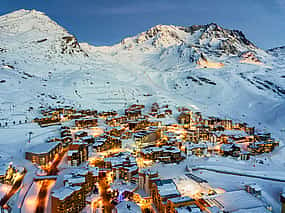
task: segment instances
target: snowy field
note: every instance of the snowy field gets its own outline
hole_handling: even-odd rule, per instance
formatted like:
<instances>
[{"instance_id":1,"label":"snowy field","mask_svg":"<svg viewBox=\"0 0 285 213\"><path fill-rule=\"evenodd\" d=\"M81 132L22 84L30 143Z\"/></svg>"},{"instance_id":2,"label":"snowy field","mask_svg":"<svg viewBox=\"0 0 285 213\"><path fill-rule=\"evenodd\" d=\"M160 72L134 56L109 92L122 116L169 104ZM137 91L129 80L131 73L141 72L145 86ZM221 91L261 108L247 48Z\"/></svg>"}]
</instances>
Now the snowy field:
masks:
<instances>
[{"instance_id":1,"label":"snowy field","mask_svg":"<svg viewBox=\"0 0 285 213\"><path fill-rule=\"evenodd\" d=\"M4 152L8 153L11 155L15 158L23 158L23 155L25 151L26 150L30 147L36 144L43 143L48 139L51 137L57 137L59 133L58 131L59 127L57 126L42 128L35 123L31 123L33 124L27 124L17 125L5 128L0 128L1 140L0 139L1 151ZM29 132L32 132L31 136L31 140L29 144Z\"/></svg>"}]
</instances>

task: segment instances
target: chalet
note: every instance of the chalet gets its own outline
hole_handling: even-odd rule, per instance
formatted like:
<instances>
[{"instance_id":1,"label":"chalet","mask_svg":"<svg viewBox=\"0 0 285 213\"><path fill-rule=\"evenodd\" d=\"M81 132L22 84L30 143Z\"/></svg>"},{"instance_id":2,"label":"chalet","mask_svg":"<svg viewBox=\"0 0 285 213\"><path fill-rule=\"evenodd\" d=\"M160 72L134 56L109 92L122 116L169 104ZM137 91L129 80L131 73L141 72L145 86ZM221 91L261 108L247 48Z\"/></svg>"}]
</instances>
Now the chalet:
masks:
<instances>
[{"instance_id":1,"label":"chalet","mask_svg":"<svg viewBox=\"0 0 285 213\"><path fill-rule=\"evenodd\" d=\"M132 153L126 152L121 152L119 153L107 158L104 158L104 167L107 168L111 169L111 170L113 173L113 180L119 180L119 179L130 182L131 181L133 176L138 174L138 168L135 157L130 154Z\"/></svg>"},{"instance_id":2,"label":"chalet","mask_svg":"<svg viewBox=\"0 0 285 213\"><path fill-rule=\"evenodd\" d=\"M159 177L158 172L152 171L148 169L141 169L138 174L138 185L140 190L142 190L149 196L151 192L151 188L153 183L157 180L159 180Z\"/></svg>"},{"instance_id":3,"label":"chalet","mask_svg":"<svg viewBox=\"0 0 285 213\"><path fill-rule=\"evenodd\" d=\"M151 110L148 114L152 116L153 117L160 118L164 118L168 115L171 115L172 114L172 110L168 109L168 105L164 105L161 109L157 103L153 103L151 109Z\"/></svg>"},{"instance_id":4,"label":"chalet","mask_svg":"<svg viewBox=\"0 0 285 213\"><path fill-rule=\"evenodd\" d=\"M192 112L189 108L183 107L178 107L178 112L185 112L192 113Z\"/></svg>"},{"instance_id":5,"label":"chalet","mask_svg":"<svg viewBox=\"0 0 285 213\"><path fill-rule=\"evenodd\" d=\"M167 179L165 180L157 180L153 183L151 195L152 195L153 203L159 213L163 213L166 212L166 208L168 199L179 197L181 196L174 181L171 179Z\"/></svg>"},{"instance_id":6,"label":"chalet","mask_svg":"<svg viewBox=\"0 0 285 213\"><path fill-rule=\"evenodd\" d=\"M73 137L71 136L66 136L62 137L62 142L64 147L66 147L73 141Z\"/></svg>"},{"instance_id":7,"label":"chalet","mask_svg":"<svg viewBox=\"0 0 285 213\"><path fill-rule=\"evenodd\" d=\"M58 142L62 142L62 139L57 137L52 137L47 139L47 143Z\"/></svg>"},{"instance_id":8,"label":"chalet","mask_svg":"<svg viewBox=\"0 0 285 213\"><path fill-rule=\"evenodd\" d=\"M149 146L153 146L156 145L156 141L160 139L161 137L161 129L158 129L160 128L153 126L155 127L151 127L147 130L142 130L136 133L134 133L134 139L138 150L139 149Z\"/></svg>"},{"instance_id":9,"label":"chalet","mask_svg":"<svg viewBox=\"0 0 285 213\"><path fill-rule=\"evenodd\" d=\"M112 136L119 137L122 135L125 130L126 129L120 126L116 126L118 127L113 127L107 130L106 133Z\"/></svg>"},{"instance_id":10,"label":"chalet","mask_svg":"<svg viewBox=\"0 0 285 213\"><path fill-rule=\"evenodd\" d=\"M72 136L71 130L69 129L61 129L61 134L60 132L61 137Z\"/></svg>"},{"instance_id":11,"label":"chalet","mask_svg":"<svg viewBox=\"0 0 285 213\"><path fill-rule=\"evenodd\" d=\"M250 158L250 152L246 151L241 151L240 154L240 160L249 160Z\"/></svg>"},{"instance_id":12,"label":"chalet","mask_svg":"<svg viewBox=\"0 0 285 213\"><path fill-rule=\"evenodd\" d=\"M88 128L97 126L97 118L95 117L91 118L93 117L89 117L87 118L83 118L75 120L75 126L78 128Z\"/></svg>"},{"instance_id":13,"label":"chalet","mask_svg":"<svg viewBox=\"0 0 285 213\"><path fill-rule=\"evenodd\" d=\"M172 146L165 146L157 147L153 146L155 147L150 147L144 148L140 150L140 157L145 158L143 159L148 159L156 161L157 160L166 163L172 163L179 162L185 158L184 154L176 147Z\"/></svg>"},{"instance_id":14,"label":"chalet","mask_svg":"<svg viewBox=\"0 0 285 213\"><path fill-rule=\"evenodd\" d=\"M86 143L89 144L93 144L95 140L93 135L89 135L87 136L81 137L81 140Z\"/></svg>"},{"instance_id":15,"label":"chalet","mask_svg":"<svg viewBox=\"0 0 285 213\"><path fill-rule=\"evenodd\" d=\"M132 137L133 133L133 132L129 130L126 130L122 133L121 138L122 139L130 139Z\"/></svg>"},{"instance_id":16,"label":"chalet","mask_svg":"<svg viewBox=\"0 0 285 213\"><path fill-rule=\"evenodd\" d=\"M98 137L96 138L95 138L93 146L93 150L97 151L98 152L105 151L104 144L107 143L107 138L103 137Z\"/></svg>"},{"instance_id":17,"label":"chalet","mask_svg":"<svg viewBox=\"0 0 285 213\"><path fill-rule=\"evenodd\" d=\"M97 167L92 168L83 168L71 170L68 174L64 175L64 179L63 180L64 186L52 190L51 195L51 212L54 213L79 212L83 211L82 210L86 204L86 194L93 190L95 185L94 185L98 178L99 171Z\"/></svg>"},{"instance_id":18,"label":"chalet","mask_svg":"<svg viewBox=\"0 0 285 213\"><path fill-rule=\"evenodd\" d=\"M255 133L255 127L247 127L246 126L245 131L248 135L254 135Z\"/></svg>"},{"instance_id":19,"label":"chalet","mask_svg":"<svg viewBox=\"0 0 285 213\"><path fill-rule=\"evenodd\" d=\"M52 142L50 143L44 143L35 145L31 147L26 151L25 156L26 159L32 161L30 162L35 163L41 166L46 166L54 160L58 154L62 152L62 146L61 142Z\"/></svg>"},{"instance_id":20,"label":"chalet","mask_svg":"<svg viewBox=\"0 0 285 213\"><path fill-rule=\"evenodd\" d=\"M251 143L248 147L248 152L249 150L252 154L256 154L267 153L272 152L276 146L279 146L279 143L276 141L256 141L258 142Z\"/></svg>"},{"instance_id":21,"label":"chalet","mask_svg":"<svg viewBox=\"0 0 285 213\"><path fill-rule=\"evenodd\" d=\"M133 176L137 175L138 173L138 169L137 165L133 165L125 163L125 164L117 166L112 168L113 173L115 174L114 177L116 180L121 179L125 181L131 182Z\"/></svg>"},{"instance_id":22,"label":"chalet","mask_svg":"<svg viewBox=\"0 0 285 213\"><path fill-rule=\"evenodd\" d=\"M68 165L71 167L76 167L80 165L82 163L88 160L88 144L84 142L80 141L74 141L69 145L69 149L67 155Z\"/></svg>"},{"instance_id":23,"label":"chalet","mask_svg":"<svg viewBox=\"0 0 285 213\"><path fill-rule=\"evenodd\" d=\"M267 141L271 140L271 133L263 132L259 132L255 135L255 139L258 141Z\"/></svg>"},{"instance_id":24,"label":"chalet","mask_svg":"<svg viewBox=\"0 0 285 213\"><path fill-rule=\"evenodd\" d=\"M165 109L165 114L168 115L172 115L173 113L171 109Z\"/></svg>"},{"instance_id":25,"label":"chalet","mask_svg":"<svg viewBox=\"0 0 285 213\"><path fill-rule=\"evenodd\" d=\"M51 201L52 205L51 210L52 213L57 213L76 212L81 212L81 211L85 206L85 197L82 189L80 186L68 187L63 186L59 188L52 191L51 196Z\"/></svg>"},{"instance_id":26,"label":"chalet","mask_svg":"<svg viewBox=\"0 0 285 213\"><path fill-rule=\"evenodd\" d=\"M192 115L191 113L183 112L178 116L178 123L181 124L189 124L191 123Z\"/></svg>"},{"instance_id":27,"label":"chalet","mask_svg":"<svg viewBox=\"0 0 285 213\"><path fill-rule=\"evenodd\" d=\"M99 172L99 168L97 167L93 167L89 168L80 168L72 169L68 174L64 175L63 182L64 185L67 186L72 186L72 187L76 186L80 186L85 194L87 194L93 190L94 188L95 182L99 181L98 180Z\"/></svg>"},{"instance_id":28,"label":"chalet","mask_svg":"<svg viewBox=\"0 0 285 213\"><path fill-rule=\"evenodd\" d=\"M192 118L195 124L196 123L201 123L203 120L201 112L195 112L192 116Z\"/></svg>"},{"instance_id":29,"label":"chalet","mask_svg":"<svg viewBox=\"0 0 285 213\"><path fill-rule=\"evenodd\" d=\"M127 124L128 122L128 126L130 130L137 130L145 128L151 125L152 123L146 119L144 118L139 118L136 120L128 121Z\"/></svg>"},{"instance_id":30,"label":"chalet","mask_svg":"<svg viewBox=\"0 0 285 213\"><path fill-rule=\"evenodd\" d=\"M233 123L233 124L232 128L236 130L241 130L245 131L247 124L245 123Z\"/></svg>"},{"instance_id":31,"label":"chalet","mask_svg":"<svg viewBox=\"0 0 285 213\"><path fill-rule=\"evenodd\" d=\"M67 147L69 143L70 143L74 140L73 139L70 127L64 126L62 126L61 129L61 140L63 144L64 147Z\"/></svg>"},{"instance_id":32,"label":"chalet","mask_svg":"<svg viewBox=\"0 0 285 213\"><path fill-rule=\"evenodd\" d=\"M238 145L232 144L222 144L220 148L220 154L224 156L228 156L239 157L240 155L240 147L236 146Z\"/></svg>"},{"instance_id":33,"label":"chalet","mask_svg":"<svg viewBox=\"0 0 285 213\"><path fill-rule=\"evenodd\" d=\"M122 115L124 116L120 116L108 117L106 120L106 124L110 126L119 126L119 125L127 122L127 116Z\"/></svg>"},{"instance_id":34,"label":"chalet","mask_svg":"<svg viewBox=\"0 0 285 213\"><path fill-rule=\"evenodd\" d=\"M191 129L187 129L186 139L189 141L191 141L197 143L199 140L199 138L197 134L196 130Z\"/></svg>"},{"instance_id":35,"label":"chalet","mask_svg":"<svg viewBox=\"0 0 285 213\"><path fill-rule=\"evenodd\" d=\"M118 137L113 136L106 134L100 136L94 139L93 149L97 151L98 152L106 151L112 149L117 149L121 148L122 144L122 140Z\"/></svg>"},{"instance_id":36,"label":"chalet","mask_svg":"<svg viewBox=\"0 0 285 213\"><path fill-rule=\"evenodd\" d=\"M200 156L198 157L204 156L206 155L208 151L208 147L206 143L197 143L199 144L191 143L187 143L185 147L185 152L188 156L191 155Z\"/></svg>"},{"instance_id":37,"label":"chalet","mask_svg":"<svg viewBox=\"0 0 285 213\"><path fill-rule=\"evenodd\" d=\"M156 102L152 104L151 108L151 112L158 112L160 108L158 102L157 104Z\"/></svg>"},{"instance_id":38,"label":"chalet","mask_svg":"<svg viewBox=\"0 0 285 213\"><path fill-rule=\"evenodd\" d=\"M84 116L97 116L98 113L97 110L85 109L80 109L82 110L78 110L77 112L82 114Z\"/></svg>"},{"instance_id":39,"label":"chalet","mask_svg":"<svg viewBox=\"0 0 285 213\"><path fill-rule=\"evenodd\" d=\"M118 116L118 115L117 111L113 111L115 110L111 111L105 111L101 112L97 115L100 115L98 116L104 119L106 119L110 117Z\"/></svg>"},{"instance_id":40,"label":"chalet","mask_svg":"<svg viewBox=\"0 0 285 213\"><path fill-rule=\"evenodd\" d=\"M61 120L60 116L58 115L54 115L56 116L44 116L40 118L36 118L35 117L34 122L38 123L41 127L45 127L55 125L59 125Z\"/></svg>"},{"instance_id":41,"label":"chalet","mask_svg":"<svg viewBox=\"0 0 285 213\"><path fill-rule=\"evenodd\" d=\"M170 213L175 213L179 211L179 209L182 209L182 207L190 207L190 209L195 206L196 209L197 207L195 203L195 200L191 198L188 196L182 196L184 197L179 197L171 198L167 200L166 208L165 212Z\"/></svg>"},{"instance_id":42,"label":"chalet","mask_svg":"<svg viewBox=\"0 0 285 213\"><path fill-rule=\"evenodd\" d=\"M135 105L131 105L129 108L125 109L125 115L126 115L128 119L133 120L134 120L141 116L142 114L142 110L143 110L145 106L143 105L139 105L133 104Z\"/></svg>"},{"instance_id":43,"label":"chalet","mask_svg":"<svg viewBox=\"0 0 285 213\"><path fill-rule=\"evenodd\" d=\"M183 140L182 142L181 135L182 134L177 134L173 132L165 131L162 133L164 134L162 135L166 137L165 139L164 137L160 144L164 145L173 146L174 146L180 149L182 146Z\"/></svg>"},{"instance_id":44,"label":"chalet","mask_svg":"<svg viewBox=\"0 0 285 213\"><path fill-rule=\"evenodd\" d=\"M255 184L246 184L245 186L245 190L249 193L257 197L261 197L262 193L262 189L261 188L258 184L254 183Z\"/></svg>"},{"instance_id":45,"label":"chalet","mask_svg":"<svg viewBox=\"0 0 285 213\"><path fill-rule=\"evenodd\" d=\"M89 136L87 135L89 134L85 131L78 131L74 133L74 138L77 140L82 138L83 137Z\"/></svg>"},{"instance_id":46,"label":"chalet","mask_svg":"<svg viewBox=\"0 0 285 213\"><path fill-rule=\"evenodd\" d=\"M78 113L75 113L69 116L69 119L79 119L85 116L83 115L82 114L77 112Z\"/></svg>"}]
</instances>

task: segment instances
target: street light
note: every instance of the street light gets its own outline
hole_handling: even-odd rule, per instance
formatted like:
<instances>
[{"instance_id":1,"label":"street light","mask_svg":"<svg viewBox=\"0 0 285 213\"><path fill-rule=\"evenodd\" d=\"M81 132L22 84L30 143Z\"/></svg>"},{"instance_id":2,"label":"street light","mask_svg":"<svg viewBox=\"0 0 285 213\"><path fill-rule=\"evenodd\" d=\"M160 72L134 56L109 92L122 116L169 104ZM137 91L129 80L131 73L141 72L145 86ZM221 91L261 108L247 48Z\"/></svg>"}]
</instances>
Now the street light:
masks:
<instances>
[{"instance_id":1,"label":"street light","mask_svg":"<svg viewBox=\"0 0 285 213\"><path fill-rule=\"evenodd\" d=\"M34 132L29 131L31 132L28 133L29 135L28 143L31 143L31 137L33 133Z\"/></svg>"}]
</instances>

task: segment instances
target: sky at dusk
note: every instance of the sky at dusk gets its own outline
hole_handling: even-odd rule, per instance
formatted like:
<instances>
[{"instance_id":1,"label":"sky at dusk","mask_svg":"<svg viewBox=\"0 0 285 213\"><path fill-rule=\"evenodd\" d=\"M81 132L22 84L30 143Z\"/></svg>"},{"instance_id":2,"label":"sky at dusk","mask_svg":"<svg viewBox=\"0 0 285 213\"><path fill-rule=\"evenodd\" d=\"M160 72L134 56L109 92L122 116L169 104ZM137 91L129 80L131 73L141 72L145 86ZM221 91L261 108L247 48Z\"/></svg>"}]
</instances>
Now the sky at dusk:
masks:
<instances>
[{"instance_id":1,"label":"sky at dusk","mask_svg":"<svg viewBox=\"0 0 285 213\"><path fill-rule=\"evenodd\" d=\"M77 37L80 42L87 42L96 46L103 45L111 45L119 42L125 37L135 35L149 28L158 24L170 24L186 26L197 24L205 24L214 22L226 28L242 30L246 36L258 46L265 49L280 46L285 46L285 0L190 0L88 0L1 0L0 16L18 9L35 9L43 12Z\"/></svg>"}]
</instances>

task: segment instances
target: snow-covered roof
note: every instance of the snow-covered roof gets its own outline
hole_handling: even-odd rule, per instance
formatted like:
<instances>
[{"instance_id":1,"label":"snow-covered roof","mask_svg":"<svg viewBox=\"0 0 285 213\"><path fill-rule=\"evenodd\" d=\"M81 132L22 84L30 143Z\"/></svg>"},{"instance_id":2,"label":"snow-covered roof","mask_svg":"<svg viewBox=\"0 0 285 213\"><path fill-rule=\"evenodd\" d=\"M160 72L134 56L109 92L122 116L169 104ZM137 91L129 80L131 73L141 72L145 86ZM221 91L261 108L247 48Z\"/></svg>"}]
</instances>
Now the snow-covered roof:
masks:
<instances>
[{"instance_id":1,"label":"snow-covered roof","mask_svg":"<svg viewBox=\"0 0 285 213\"><path fill-rule=\"evenodd\" d=\"M135 203L131 201L123 201L119 203L116 207L117 213L142 213L141 208Z\"/></svg>"},{"instance_id":2,"label":"snow-covered roof","mask_svg":"<svg viewBox=\"0 0 285 213\"><path fill-rule=\"evenodd\" d=\"M130 182L126 182L122 180L116 180L116 181L110 184L111 189L114 190L118 190L120 192L128 191L131 192L135 191L137 188L137 184L134 184Z\"/></svg>"},{"instance_id":3,"label":"snow-covered roof","mask_svg":"<svg viewBox=\"0 0 285 213\"><path fill-rule=\"evenodd\" d=\"M232 151L233 145L234 144L222 144L220 149L224 151Z\"/></svg>"},{"instance_id":4,"label":"snow-covered roof","mask_svg":"<svg viewBox=\"0 0 285 213\"><path fill-rule=\"evenodd\" d=\"M219 207L215 206L213 206L205 208L212 213L222 213L222 211Z\"/></svg>"},{"instance_id":5,"label":"snow-covered roof","mask_svg":"<svg viewBox=\"0 0 285 213\"><path fill-rule=\"evenodd\" d=\"M59 142L52 142L48 143L43 143L32 146L33 147L28 148L27 152L37 154L42 154L47 153L51 151L61 143Z\"/></svg>"},{"instance_id":6,"label":"snow-covered roof","mask_svg":"<svg viewBox=\"0 0 285 213\"><path fill-rule=\"evenodd\" d=\"M195 205L190 205L192 206L188 206L176 208L175 209L177 213L201 213L202 211Z\"/></svg>"},{"instance_id":7,"label":"snow-covered roof","mask_svg":"<svg viewBox=\"0 0 285 213\"><path fill-rule=\"evenodd\" d=\"M154 152L161 152L159 151L164 152L179 153L180 153L180 151L177 147L173 146L164 146L160 147L148 147L141 150L142 153L146 154L150 154Z\"/></svg>"},{"instance_id":8,"label":"snow-covered roof","mask_svg":"<svg viewBox=\"0 0 285 213\"><path fill-rule=\"evenodd\" d=\"M68 156L72 156L74 153L78 153L78 150L69 150L68 152Z\"/></svg>"},{"instance_id":9,"label":"snow-covered roof","mask_svg":"<svg viewBox=\"0 0 285 213\"><path fill-rule=\"evenodd\" d=\"M199 144L191 143L187 143L187 149L191 149L189 150L194 149L200 149L198 148L203 149L207 149L208 147L209 146L205 143L197 143Z\"/></svg>"},{"instance_id":10,"label":"snow-covered roof","mask_svg":"<svg viewBox=\"0 0 285 213\"><path fill-rule=\"evenodd\" d=\"M249 213L247 212L254 213L268 213L272 212L268 210L264 207L258 207L254 208L246 209L242 209L232 212L235 213Z\"/></svg>"},{"instance_id":11,"label":"snow-covered roof","mask_svg":"<svg viewBox=\"0 0 285 213\"><path fill-rule=\"evenodd\" d=\"M63 200L74 193L75 192L80 190L82 188L79 186L76 186L72 187L62 187L58 189L53 190L52 192L52 196L59 199L59 200Z\"/></svg>"},{"instance_id":12,"label":"snow-covered roof","mask_svg":"<svg viewBox=\"0 0 285 213\"><path fill-rule=\"evenodd\" d=\"M112 166L113 167L123 164L123 162L129 161L132 164L136 164L136 159L130 154L132 153L126 152L121 152L111 157L104 158L104 162L110 162Z\"/></svg>"},{"instance_id":13,"label":"snow-covered roof","mask_svg":"<svg viewBox=\"0 0 285 213\"><path fill-rule=\"evenodd\" d=\"M243 137L248 136L248 135L245 131L237 130L225 130L223 131L217 131L214 133L218 136L224 135L228 136Z\"/></svg>"},{"instance_id":14,"label":"snow-covered roof","mask_svg":"<svg viewBox=\"0 0 285 213\"><path fill-rule=\"evenodd\" d=\"M85 183L85 177L73 177L68 179L67 178L68 183L72 184L70 185L77 184Z\"/></svg>"},{"instance_id":15,"label":"snow-covered roof","mask_svg":"<svg viewBox=\"0 0 285 213\"><path fill-rule=\"evenodd\" d=\"M75 175L76 176L83 176L87 175L87 174L89 171L89 169L85 168L76 168L71 170L71 174Z\"/></svg>"},{"instance_id":16,"label":"snow-covered roof","mask_svg":"<svg viewBox=\"0 0 285 213\"><path fill-rule=\"evenodd\" d=\"M222 194L217 195L215 198L215 200L219 202L223 207L223 210L227 212L233 212L242 209L250 209L264 206L264 203L260 200L243 190L239 190L239 191L226 192Z\"/></svg>"},{"instance_id":17,"label":"snow-covered roof","mask_svg":"<svg viewBox=\"0 0 285 213\"><path fill-rule=\"evenodd\" d=\"M93 135L89 135L87 136L81 137L82 140L86 140L93 139L95 137Z\"/></svg>"},{"instance_id":18,"label":"snow-covered roof","mask_svg":"<svg viewBox=\"0 0 285 213\"><path fill-rule=\"evenodd\" d=\"M93 176L99 176L99 168L97 167L89 167L89 171L93 173Z\"/></svg>"},{"instance_id":19,"label":"snow-covered roof","mask_svg":"<svg viewBox=\"0 0 285 213\"><path fill-rule=\"evenodd\" d=\"M148 175L153 175L157 174L157 171L155 171L148 169L140 169L139 173L142 173Z\"/></svg>"},{"instance_id":20,"label":"snow-covered roof","mask_svg":"<svg viewBox=\"0 0 285 213\"><path fill-rule=\"evenodd\" d=\"M180 197L170 198L169 200L174 203L179 203L193 201L193 199L188 196L182 196L184 197Z\"/></svg>"},{"instance_id":21,"label":"snow-covered roof","mask_svg":"<svg viewBox=\"0 0 285 213\"><path fill-rule=\"evenodd\" d=\"M176 186L175 182L171 179L167 179L163 180L158 180L154 182L156 183L160 196L163 197L176 196L180 196L180 194Z\"/></svg>"},{"instance_id":22,"label":"snow-covered roof","mask_svg":"<svg viewBox=\"0 0 285 213\"><path fill-rule=\"evenodd\" d=\"M255 190L256 191L261 191L262 190L260 186L258 184L254 183L255 184L249 184L248 186Z\"/></svg>"}]
</instances>

